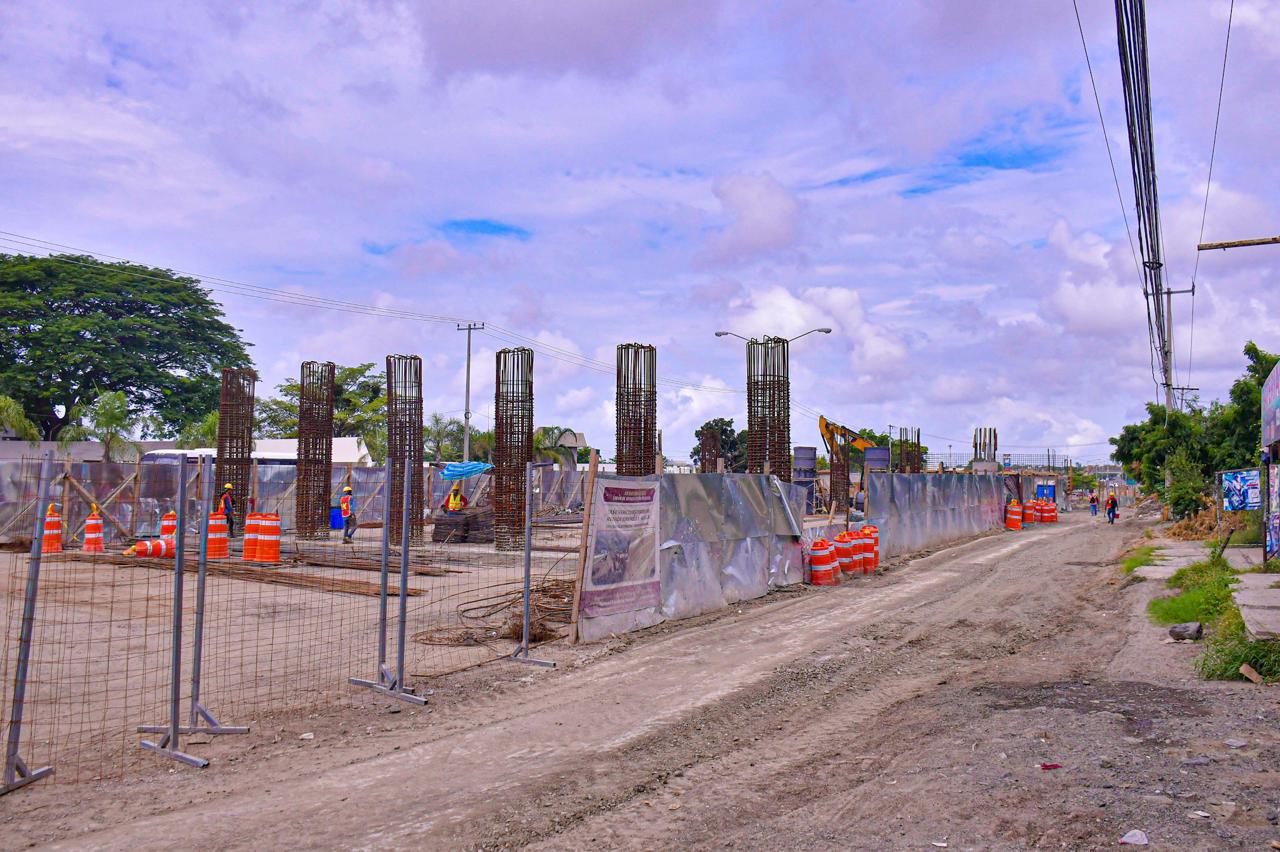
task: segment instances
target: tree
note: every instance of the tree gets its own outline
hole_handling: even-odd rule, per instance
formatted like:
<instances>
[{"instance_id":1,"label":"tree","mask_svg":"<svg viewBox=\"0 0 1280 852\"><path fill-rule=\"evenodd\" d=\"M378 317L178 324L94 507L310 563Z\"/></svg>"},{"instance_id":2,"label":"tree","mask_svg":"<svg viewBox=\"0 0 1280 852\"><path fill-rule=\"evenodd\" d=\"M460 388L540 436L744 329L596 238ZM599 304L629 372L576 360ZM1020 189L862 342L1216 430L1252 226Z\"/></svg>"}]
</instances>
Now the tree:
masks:
<instances>
[{"instance_id":1,"label":"tree","mask_svg":"<svg viewBox=\"0 0 1280 852\"><path fill-rule=\"evenodd\" d=\"M471 460L492 463L495 443L495 437L492 430L472 431L470 443Z\"/></svg>"},{"instance_id":2,"label":"tree","mask_svg":"<svg viewBox=\"0 0 1280 852\"><path fill-rule=\"evenodd\" d=\"M461 458L464 425L460 419L447 417L433 412L429 417L424 429L424 447L426 452L431 455L434 461L455 461Z\"/></svg>"},{"instance_id":3,"label":"tree","mask_svg":"<svg viewBox=\"0 0 1280 852\"><path fill-rule=\"evenodd\" d=\"M1206 481L1199 464L1193 459L1185 446L1180 446L1170 455L1167 466L1170 483L1167 488L1165 498L1171 512L1175 518L1183 518L1197 513L1203 506L1203 496L1206 491Z\"/></svg>"},{"instance_id":4,"label":"tree","mask_svg":"<svg viewBox=\"0 0 1280 852\"><path fill-rule=\"evenodd\" d=\"M177 435L177 447L184 449L208 448L217 446L217 435L220 416L218 411L212 411L200 420L187 424Z\"/></svg>"},{"instance_id":5,"label":"tree","mask_svg":"<svg viewBox=\"0 0 1280 852\"><path fill-rule=\"evenodd\" d=\"M153 415L165 434L173 434L218 406L221 367L252 365L242 340L196 279L178 276L169 271L127 263L103 263L91 257L71 255L44 257L0 254L0 393L16 399L47 440L54 440L73 418L72 411L109 392L125 392L132 413Z\"/></svg>"},{"instance_id":6,"label":"tree","mask_svg":"<svg viewBox=\"0 0 1280 852\"><path fill-rule=\"evenodd\" d=\"M533 438L533 458L534 462L543 461L550 461L559 463L563 467L572 467L576 464L577 453L575 448L563 446L562 442L565 435L575 436L574 430L566 427L552 426L545 426L534 429Z\"/></svg>"},{"instance_id":7,"label":"tree","mask_svg":"<svg viewBox=\"0 0 1280 852\"><path fill-rule=\"evenodd\" d=\"M19 439L24 440L34 445L40 440L40 433L38 427L27 418L20 404L15 400L7 396L0 395L0 431L12 431Z\"/></svg>"},{"instance_id":8,"label":"tree","mask_svg":"<svg viewBox=\"0 0 1280 852\"><path fill-rule=\"evenodd\" d=\"M374 363L366 363L355 366L338 366L335 371L333 428L335 437L364 437L368 446L368 433L374 430L385 430L386 393L384 372L372 372ZM257 438L296 438L298 434L299 401L301 388L299 379L290 379L276 387L277 396L257 401L255 416Z\"/></svg>"},{"instance_id":9,"label":"tree","mask_svg":"<svg viewBox=\"0 0 1280 852\"><path fill-rule=\"evenodd\" d=\"M71 420L60 430L59 439L64 449L69 442L89 440L100 442L103 448L102 462L127 462L141 455L141 446L129 437L138 427L138 419L130 412L126 395L122 391L103 393L94 403L86 408L75 407L70 413Z\"/></svg>"},{"instance_id":10,"label":"tree","mask_svg":"<svg viewBox=\"0 0 1280 852\"><path fill-rule=\"evenodd\" d=\"M747 430L736 432L733 427L733 419L715 418L704 423L695 433L695 438L698 442L690 452L690 458L695 467L701 464L701 437L704 430L711 430L720 434L720 453L725 462L725 471L739 473L746 471L747 463L746 455L747 439Z\"/></svg>"}]
</instances>

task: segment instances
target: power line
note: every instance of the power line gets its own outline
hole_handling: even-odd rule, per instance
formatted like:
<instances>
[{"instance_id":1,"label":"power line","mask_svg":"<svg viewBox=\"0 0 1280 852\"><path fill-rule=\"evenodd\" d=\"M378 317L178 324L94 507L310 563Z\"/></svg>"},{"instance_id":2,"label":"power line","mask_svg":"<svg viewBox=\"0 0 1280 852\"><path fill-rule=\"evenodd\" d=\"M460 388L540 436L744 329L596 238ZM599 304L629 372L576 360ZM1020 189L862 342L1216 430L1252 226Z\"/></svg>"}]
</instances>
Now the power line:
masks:
<instances>
[{"instance_id":1,"label":"power line","mask_svg":"<svg viewBox=\"0 0 1280 852\"><path fill-rule=\"evenodd\" d=\"M1225 80L1234 10L1234 0L1231 0L1228 17L1215 119L1202 214L1198 243L1204 243L1203 237L1207 216L1207 210L1211 185L1225 84ZM1187 384L1190 384L1194 350L1195 306L1196 285L1200 254L1197 250L1191 283L1191 321L1188 351Z\"/></svg>"}]
</instances>

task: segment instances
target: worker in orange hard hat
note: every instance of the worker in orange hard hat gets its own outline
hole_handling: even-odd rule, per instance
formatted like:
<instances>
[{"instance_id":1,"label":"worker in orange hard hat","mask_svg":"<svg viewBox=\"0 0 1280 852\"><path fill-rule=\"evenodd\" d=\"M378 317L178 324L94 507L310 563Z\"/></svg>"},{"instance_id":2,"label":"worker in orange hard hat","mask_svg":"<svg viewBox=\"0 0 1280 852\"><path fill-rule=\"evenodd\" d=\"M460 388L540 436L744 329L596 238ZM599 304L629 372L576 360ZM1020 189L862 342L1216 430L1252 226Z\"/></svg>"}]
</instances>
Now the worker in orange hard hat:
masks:
<instances>
[{"instance_id":1,"label":"worker in orange hard hat","mask_svg":"<svg viewBox=\"0 0 1280 852\"><path fill-rule=\"evenodd\" d=\"M344 544L352 544L358 523L355 513L355 506L351 486L344 486L342 495L339 501L343 523L343 535L342 540Z\"/></svg>"},{"instance_id":2,"label":"worker in orange hard hat","mask_svg":"<svg viewBox=\"0 0 1280 852\"><path fill-rule=\"evenodd\" d=\"M456 513L462 511L468 504L468 500L461 490L461 482L455 482L446 498L444 507L447 513Z\"/></svg>"},{"instance_id":3,"label":"worker in orange hard hat","mask_svg":"<svg viewBox=\"0 0 1280 852\"><path fill-rule=\"evenodd\" d=\"M234 514L236 503L233 493L233 485L230 483L225 483L223 491L218 500L218 511L225 515L229 537L235 537L235 519Z\"/></svg>"}]
</instances>

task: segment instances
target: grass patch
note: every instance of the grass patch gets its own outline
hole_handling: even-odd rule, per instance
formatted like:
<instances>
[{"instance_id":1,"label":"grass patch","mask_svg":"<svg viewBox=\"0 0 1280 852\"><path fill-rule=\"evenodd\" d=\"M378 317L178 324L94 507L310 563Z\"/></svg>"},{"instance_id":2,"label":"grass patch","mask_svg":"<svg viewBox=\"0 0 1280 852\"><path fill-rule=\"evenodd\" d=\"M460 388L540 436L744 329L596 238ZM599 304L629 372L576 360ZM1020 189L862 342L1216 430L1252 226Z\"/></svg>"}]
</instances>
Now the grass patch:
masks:
<instances>
[{"instance_id":1,"label":"grass patch","mask_svg":"<svg viewBox=\"0 0 1280 852\"><path fill-rule=\"evenodd\" d=\"M1154 564L1156 560L1155 554L1161 548L1153 546L1144 546L1135 549L1121 561L1122 568L1125 573L1131 573L1138 568L1148 565Z\"/></svg>"},{"instance_id":2,"label":"grass patch","mask_svg":"<svg viewBox=\"0 0 1280 852\"><path fill-rule=\"evenodd\" d=\"M1144 539L1150 540L1154 538L1154 534L1152 528L1147 527L1143 529L1143 535Z\"/></svg>"},{"instance_id":3,"label":"grass patch","mask_svg":"<svg viewBox=\"0 0 1280 852\"><path fill-rule=\"evenodd\" d=\"M1197 670L1207 679L1244 680L1238 671L1243 663L1249 664L1268 682L1280 681L1280 640L1251 640L1246 633L1244 623L1237 607L1229 605L1209 629L1204 652L1196 661Z\"/></svg>"},{"instance_id":4,"label":"grass patch","mask_svg":"<svg viewBox=\"0 0 1280 852\"><path fill-rule=\"evenodd\" d=\"M1210 558L1179 569L1168 581L1168 587L1180 589L1180 593L1174 596L1153 599L1148 605L1148 614L1157 624L1168 625L1193 621L1199 621L1206 624L1213 622L1232 605L1231 598L1232 585L1237 577L1224 558Z\"/></svg>"}]
</instances>

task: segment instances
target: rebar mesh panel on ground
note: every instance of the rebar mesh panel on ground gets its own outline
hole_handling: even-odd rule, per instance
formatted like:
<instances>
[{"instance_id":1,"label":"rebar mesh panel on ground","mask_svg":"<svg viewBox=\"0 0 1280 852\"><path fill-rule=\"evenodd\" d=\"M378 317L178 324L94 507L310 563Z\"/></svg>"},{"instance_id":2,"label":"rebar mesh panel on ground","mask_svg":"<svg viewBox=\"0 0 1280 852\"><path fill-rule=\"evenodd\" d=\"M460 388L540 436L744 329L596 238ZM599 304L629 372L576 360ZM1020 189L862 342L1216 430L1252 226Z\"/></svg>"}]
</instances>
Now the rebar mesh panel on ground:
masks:
<instances>
[{"instance_id":1,"label":"rebar mesh panel on ground","mask_svg":"<svg viewBox=\"0 0 1280 852\"><path fill-rule=\"evenodd\" d=\"M764 473L767 464L770 472L784 481L791 481L789 378L789 340L778 337L767 337L762 340L752 340L747 343L748 438L747 457L749 473Z\"/></svg>"},{"instance_id":2,"label":"rebar mesh panel on ground","mask_svg":"<svg viewBox=\"0 0 1280 852\"><path fill-rule=\"evenodd\" d=\"M833 448L830 463L830 487L833 512L846 512L849 507L849 463L847 449L843 444L838 444Z\"/></svg>"},{"instance_id":3,"label":"rebar mesh panel on ground","mask_svg":"<svg viewBox=\"0 0 1280 852\"><path fill-rule=\"evenodd\" d=\"M253 421L256 372L248 368L226 368L222 369L217 438L216 478L218 487L217 494L221 494L223 484L232 484L232 495L235 502L234 516L236 529L242 529L247 510L247 501L251 494L251 456L253 448Z\"/></svg>"},{"instance_id":4,"label":"rebar mesh panel on ground","mask_svg":"<svg viewBox=\"0 0 1280 852\"><path fill-rule=\"evenodd\" d=\"M391 515L388 520L390 541L401 541L404 498L404 471L407 462L413 471L409 497L410 540L415 543L424 542L423 412L422 359L417 355L389 355L386 360L387 404L387 466L390 472L391 496Z\"/></svg>"},{"instance_id":5,"label":"rebar mesh panel on ground","mask_svg":"<svg viewBox=\"0 0 1280 852\"><path fill-rule=\"evenodd\" d=\"M524 484L526 464L532 460L533 434L533 351L526 348L503 349L496 353L495 412L494 431L494 507L495 543L498 550L513 550L523 547L525 500Z\"/></svg>"},{"instance_id":6,"label":"rebar mesh panel on ground","mask_svg":"<svg viewBox=\"0 0 1280 852\"><path fill-rule=\"evenodd\" d=\"M616 455L617 473L626 476L642 476L654 473L657 448L656 410L657 403L656 380L656 350L653 346L636 343L622 344L617 347L616 408Z\"/></svg>"},{"instance_id":7,"label":"rebar mesh panel on ground","mask_svg":"<svg viewBox=\"0 0 1280 852\"><path fill-rule=\"evenodd\" d=\"M295 496L295 521L297 536L302 539L324 538L328 536L331 495L331 477L335 367L334 363L309 361L301 365L297 462Z\"/></svg>"},{"instance_id":8,"label":"rebar mesh panel on ground","mask_svg":"<svg viewBox=\"0 0 1280 852\"><path fill-rule=\"evenodd\" d=\"M721 437L718 430L704 429L699 432L700 448L700 473L718 473L718 465L721 454Z\"/></svg>"}]
</instances>

